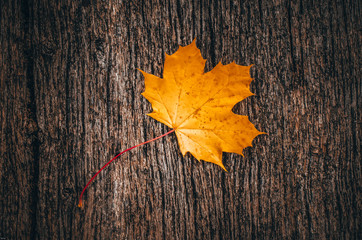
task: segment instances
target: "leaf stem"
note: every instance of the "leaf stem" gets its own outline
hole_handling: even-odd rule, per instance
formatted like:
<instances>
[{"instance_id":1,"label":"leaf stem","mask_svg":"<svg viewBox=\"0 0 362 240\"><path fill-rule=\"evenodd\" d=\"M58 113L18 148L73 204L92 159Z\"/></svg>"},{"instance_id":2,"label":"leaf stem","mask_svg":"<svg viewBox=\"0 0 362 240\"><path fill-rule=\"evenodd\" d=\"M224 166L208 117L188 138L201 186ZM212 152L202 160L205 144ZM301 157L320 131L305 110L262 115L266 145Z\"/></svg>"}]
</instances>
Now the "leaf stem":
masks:
<instances>
[{"instance_id":1,"label":"leaf stem","mask_svg":"<svg viewBox=\"0 0 362 240\"><path fill-rule=\"evenodd\" d=\"M107 166L121 155L126 152L131 150L142 145L146 144L161 138L175 131L175 129L172 130L162 135L147 141L134 146L123 151L117 155L104 165L89 181L86 185L82 191L80 196L79 201L78 207L82 207L83 205L82 198L84 193L86 189L99 173Z\"/></svg>"}]
</instances>

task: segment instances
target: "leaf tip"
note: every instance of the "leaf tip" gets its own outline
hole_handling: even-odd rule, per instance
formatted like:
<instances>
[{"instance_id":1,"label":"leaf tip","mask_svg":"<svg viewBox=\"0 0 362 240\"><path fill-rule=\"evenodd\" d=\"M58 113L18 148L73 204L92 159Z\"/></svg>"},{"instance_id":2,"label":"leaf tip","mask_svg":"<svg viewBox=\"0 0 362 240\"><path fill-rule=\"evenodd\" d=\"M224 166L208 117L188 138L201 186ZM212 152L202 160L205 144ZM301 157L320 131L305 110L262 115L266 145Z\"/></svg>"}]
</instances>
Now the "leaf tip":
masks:
<instances>
[{"instance_id":1,"label":"leaf tip","mask_svg":"<svg viewBox=\"0 0 362 240\"><path fill-rule=\"evenodd\" d=\"M228 172L222 163L221 165L218 165L226 172Z\"/></svg>"},{"instance_id":2,"label":"leaf tip","mask_svg":"<svg viewBox=\"0 0 362 240\"><path fill-rule=\"evenodd\" d=\"M191 44L192 44L196 45L196 37L192 40Z\"/></svg>"},{"instance_id":3,"label":"leaf tip","mask_svg":"<svg viewBox=\"0 0 362 240\"><path fill-rule=\"evenodd\" d=\"M144 71L138 68L135 69L137 70L143 74L146 73Z\"/></svg>"}]
</instances>

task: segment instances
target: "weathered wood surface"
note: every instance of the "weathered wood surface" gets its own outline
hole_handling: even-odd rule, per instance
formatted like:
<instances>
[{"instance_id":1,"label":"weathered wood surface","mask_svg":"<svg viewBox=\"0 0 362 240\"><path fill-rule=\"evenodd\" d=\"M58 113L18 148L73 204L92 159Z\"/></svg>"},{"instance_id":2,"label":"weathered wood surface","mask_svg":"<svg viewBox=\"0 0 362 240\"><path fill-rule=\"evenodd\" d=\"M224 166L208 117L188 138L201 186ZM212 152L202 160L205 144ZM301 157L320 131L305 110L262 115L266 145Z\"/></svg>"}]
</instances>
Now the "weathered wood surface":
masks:
<instances>
[{"instance_id":1,"label":"weathered wood surface","mask_svg":"<svg viewBox=\"0 0 362 240\"><path fill-rule=\"evenodd\" d=\"M361 63L361 1L354 1L201 1L89 1L2 0L0 4L0 78L1 156L0 167L0 238L11 239L265 239L327 239L361 239ZM152 107L140 94L144 88L144 81L136 67L162 77L164 54L176 52L178 45L188 45L195 37L207 64L207 72L221 60L224 64L234 61L243 65L254 64L252 75L255 79L250 88L256 95L237 105L234 112L247 115L259 130L269 133L254 140L254 147L244 150L245 157L224 153L224 163L229 172L225 172L215 165L197 161L191 156L182 157L175 136L171 135L124 155L102 173L85 193L85 208L77 209L77 200L84 185L101 166L122 150L168 131L167 127L146 116Z\"/></svg>"}]
</instances>

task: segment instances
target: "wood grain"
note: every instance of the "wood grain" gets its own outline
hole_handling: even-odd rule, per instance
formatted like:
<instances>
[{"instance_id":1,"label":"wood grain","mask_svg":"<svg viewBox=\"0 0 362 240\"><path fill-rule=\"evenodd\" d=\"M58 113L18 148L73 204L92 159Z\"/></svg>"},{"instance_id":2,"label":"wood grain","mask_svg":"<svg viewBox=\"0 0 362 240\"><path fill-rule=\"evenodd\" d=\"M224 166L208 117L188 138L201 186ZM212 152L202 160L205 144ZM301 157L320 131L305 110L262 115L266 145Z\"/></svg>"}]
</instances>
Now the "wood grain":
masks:
<instances>
[{"instance_id":1,"label":"wood grain","mask_svg":"<svg viewBox=\"0 0 362 240\"><path fill-rule=\"evenodd\" d=\"M11 239L307 239L361 239L361 74L361 2L352 0L336 1L231 1L89 1L3 0L0 4L0 63L0 120L1 124L0 199L0 238ZM257 129L269 133L257 137L252 148L244 149L244 157L226 152L223 157L228 173L210 163L198 162L190 155L182 157L174 134L125 154L103 171L86 191L84 209L77 208L78 197L83 187L96 171L120 151L167 132L166 126L146 116L151 110L150 104L140 95L144 90L144 80L137 68L161 77L165 53L172 55L180 45L188 45L194 38L207 62L204 70L209 71L220 61L225 64L232 62L243 65L253 64L251 91L257 94L236 105L233 111L248 116Z\"/></svg>"}]
</instances>

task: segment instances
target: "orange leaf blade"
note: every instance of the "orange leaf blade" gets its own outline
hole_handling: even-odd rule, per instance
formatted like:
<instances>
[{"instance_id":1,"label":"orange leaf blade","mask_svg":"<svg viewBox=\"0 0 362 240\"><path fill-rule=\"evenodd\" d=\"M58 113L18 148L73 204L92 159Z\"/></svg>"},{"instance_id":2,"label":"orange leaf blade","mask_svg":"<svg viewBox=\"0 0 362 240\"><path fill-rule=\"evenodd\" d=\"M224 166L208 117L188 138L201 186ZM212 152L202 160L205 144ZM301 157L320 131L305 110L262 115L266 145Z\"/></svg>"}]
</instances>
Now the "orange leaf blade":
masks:
<instances>
[{"instance_id":1,"label":"orange leaf blade","mask_svg":"<svg viewBox=\"0 0 362 240\"><path fill-rule=\"evenodd\" d=\"M222 160L222 152L232 152L242 154L244 148L251 146L254 138L263 133L258 131L246 116L234 114L231 109L237 103L252 95L249 88L252 79L249 74L250 66L241 66L233 62L227 65L219 64L209 72L204 73L205 60L201 56L200 50L196 46L195 40L189 46L181 47L173 55L166 55L163 78L159 78L153 75L141 71L145 78L146 91L142 94L152 105L154 111L148 115L174 129L183 155L189 152L197 159L214 163L225 169Z\"/></svg>"}]
</instances>

